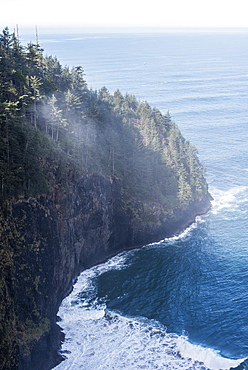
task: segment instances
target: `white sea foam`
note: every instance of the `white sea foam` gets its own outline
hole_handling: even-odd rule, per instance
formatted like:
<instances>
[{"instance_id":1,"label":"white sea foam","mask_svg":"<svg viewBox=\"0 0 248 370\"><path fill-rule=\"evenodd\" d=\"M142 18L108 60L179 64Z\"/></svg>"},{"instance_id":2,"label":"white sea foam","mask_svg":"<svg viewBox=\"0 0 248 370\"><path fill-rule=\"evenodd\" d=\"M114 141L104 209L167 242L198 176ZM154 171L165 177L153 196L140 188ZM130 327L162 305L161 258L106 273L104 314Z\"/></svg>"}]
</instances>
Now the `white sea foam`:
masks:
<instances>
[{"instance_id":1,"label":"white sea foam","mask_svg":"<svg viewBox=\"0 0 248 370\"><path fill-rule=\"evenodd\" d=\"M212 189L211 193L214 199L212 202L212 212L213 214L217 214L222 211L224 210L226 211L235 209L237 211L239 207L239 205L247 201L247 193L248 187L246 186L236 186L226 191L218 189Z\"/></svg>"},{"instance_id":2,"label":"white sea foam","mask_svg":"<svg viewBox=\"0 0 248 370\"><path fill-rule=\"evenodd\" d=\"M214 351L210 349L194 345L188 342L187 338L171 334L166 333L165 329L160 327L155 322L138 320L127 318L112 312L107 311L104 316L92 316L91 320L86 316L84 320L81 315L74 314L70 316L70 321L62 322L66 335L66 339L61 352L68 358L55 369L61 370L80 369L88 370L95 369L103 370L112 369L127 369L131 370L146 369L167 369L174 370L178 369L189 370L189 369L200 370L208 369L213 370L226 370L239 365L244 359L232 360L224 358Z\"/></svg>"},{"instance_id":3,"label":"white sea foam","mask_svg":"<svg viewBox=\"0 0 248 370\"><path fill-rule=\"evenodd\" d=\"M94 277L110 269L120 269L126 266L125 254L115 257L104 264L96 266L83 272L75 285L73 292L63 301L58 314L62 320L60 324L65 334L65 339L61 352L67 359L57 366L55 370L71 370L78 369L90 370L95 369L99 370L120 369L136 370L141 369L200 370L208 369L213 370L228 369L239 365L244 359L232 360L224 358L211 349L192 344L188 341L187 337L167 333L165 328L157 322L142 318L128 318L114 312L107 310L105 304L98 301Z\"/></svg>"},{"instance_id":4,"label":"white sea foam","mask_svg":"<svg viewBox=\"0 0 248 370\"><path fill-rule=\"evenodd\" d=\"M60 324L65 334L65 340L63 344L61 353L67 359L57 366L55 370L72 370L76 369L93 370L125 369L132 370L145 369L150 370L157 369L162 370L166 369L175 370L179 369L186 370L227 370L239 366L245 359L232 359L224 358L215 350L190 343L187 337L167 332L163 326L156 322L142 318L127 318L115 312L107 310L105 303L97 298L97 293L94 279L101 274L109 270L126 268L129 254L136 251L124 252L102 264L85 271L80 275L71 295L64 300L59 311L59 315L62 320ZM212 213L216 213L236 207L247 198L243 197L248 187L235 187L227 191L215 190ZM199 223L205 222L205 217L197 217L194 223L179 235L165 239L165 243L172 243L189 237L192 231L197 228Z\"/></svg>"},{"instance_id":5,"label":"white sea foam","mask_svg":"<svg viewBox=\"0 0 248 370\"><path fill-rule=\"evenodd\" d=\"M202 216L198 216L195 218L195 222L194 222L188 227L180 233L179 234L169 238L166 238L165 241L174 241L183 240L189 236L191 234L192 230L196 229L200 223L204 223L205 221L205 220Z\"/></svg>"},{"instance_id":6,"label":"white sea foam","mask_svg":"<svg viewBox=\"0 0 248 370\"><path fill-rule=\"evenodd\" d=\"M213 350L213 349L201 347L201 346L190 343L187 339L182 336L178 338L177 342L181 355L186 358L189 357L193 357L197 361L202 362L208 368L212 370L224 370L239 366L246 358L236 360L232 359L225 358L220 356L218 352Z\"/></svg>"},{"instance_id":7,"label":"white sea foam","mask_svg":"<svg viewBox=\"0 0 248 370\"><path fill-rule=\"evenodd\" d=\"M151 243L147 245L144 247L142 248L146 248L157 247L160 243L161 245L161 246L165 244L167 245L167 243L172 244L178 241L179 240L184 240L190 236L192 231L192 230L196 229L199 225L206 222L206 219L207 215L203 215L205 216L196 216L195 221L189 226L181 232L178 234L171 237L168 237L158 242Z\"/></svg>"}]
</instances>

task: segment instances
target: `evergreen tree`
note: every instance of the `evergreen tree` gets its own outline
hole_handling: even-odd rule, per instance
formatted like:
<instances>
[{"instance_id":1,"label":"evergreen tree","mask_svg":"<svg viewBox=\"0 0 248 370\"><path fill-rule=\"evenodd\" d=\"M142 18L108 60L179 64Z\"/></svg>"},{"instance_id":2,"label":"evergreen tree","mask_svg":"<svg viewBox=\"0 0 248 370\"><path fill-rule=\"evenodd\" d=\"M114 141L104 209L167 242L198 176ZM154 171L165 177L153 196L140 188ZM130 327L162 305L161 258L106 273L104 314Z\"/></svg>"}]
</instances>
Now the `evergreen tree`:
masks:
<instances>
[{"instance_id":1,"label":"evergreen tree","mask_svg":"<svg viewBox=\"0 0 248 370\"><path fill-rule=\"evenodd\" d=\"M55 56L43 57L43 51L38 42L28 44L26 48L22 47L15 33L10 34L7 27L0 36L0 108L1 130L0 169L2 196L12 195L23 186L24 192L36 188L38 175L37 164L32 155L28 159L27 154L32 145L36 145L38 157L44 152L44 148L39 147L39 140L33 140L44 135L50 137L53 143L48 152L52 149L56 158L59 147L78 168L87 173L100 172L107 176L117 176L122 179L126 191L139 198L159 201L172 207L180 202L186 206L193 199L200 198L206 190L206 184L203 174L203 169L199 162L195 148L185 141L178 128L171 120L169 112L164 116L157 108L153 108L146 102L139 102L134 96L127 94L124 97L118 89L112 96L105 86L98 91L89 90L84 79L84 69L80 66L70 68L62 66ZM19 150L12 149L14 141L17 148L22 148L23 155L11 155ZM26 168L27 176L23 175ZM34 128L38 136L33 132Z\"/></svg>"}]
</instances>

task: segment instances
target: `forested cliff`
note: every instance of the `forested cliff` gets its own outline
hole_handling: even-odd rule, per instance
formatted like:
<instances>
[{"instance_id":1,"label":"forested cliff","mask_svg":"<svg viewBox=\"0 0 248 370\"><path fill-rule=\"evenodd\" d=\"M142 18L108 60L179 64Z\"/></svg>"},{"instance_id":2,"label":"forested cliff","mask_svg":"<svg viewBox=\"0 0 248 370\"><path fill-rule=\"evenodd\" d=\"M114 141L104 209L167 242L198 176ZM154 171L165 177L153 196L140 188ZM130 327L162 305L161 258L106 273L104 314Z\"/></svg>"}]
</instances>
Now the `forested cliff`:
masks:
<instances>
[{"instance_id":1,"label":"forested cliff","mask_svg":"<svg viewBox=\"0 0 248 370\"><path fill-rule=\"evenodd\" d=\"M78 274L84 269L95 264L124 249L136 247L171 235L181 230L192 222L197 214L205 213L210 208L210 198L202 167L198 159L195 147L183 138L178 128L172 121L169 114L165 116L146 102L140 102L133 96L116 91L112 96L105 87L97 91L90 90L85 81L82 67L64 68L55 57L45 57L39 43L22 46L17 36L6 28L0 36L0 267L0 369L49 369L60 360L57 351L61 335L55 319L61 301L69 291Z\"/></svg>"}]
</instances>

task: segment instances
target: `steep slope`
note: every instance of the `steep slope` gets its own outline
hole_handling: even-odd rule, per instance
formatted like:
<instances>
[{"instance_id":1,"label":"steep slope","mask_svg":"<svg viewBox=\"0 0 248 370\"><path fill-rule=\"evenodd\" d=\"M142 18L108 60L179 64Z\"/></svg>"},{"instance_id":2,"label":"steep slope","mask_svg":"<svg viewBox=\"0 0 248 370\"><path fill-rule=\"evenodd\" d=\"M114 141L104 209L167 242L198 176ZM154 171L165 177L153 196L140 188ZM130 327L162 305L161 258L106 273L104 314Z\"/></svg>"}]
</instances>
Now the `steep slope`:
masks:
<instances>
[{"instance_id":1,"label":"steep slope","mask_svg":"<svg viewBox=\"0 0 248 370\"><path fill-rule=\"evenodd\" d=\"M56 315L61 301L70 290L80 271L102 261L124 249L132 248L173 235L192 223L196 215L204 213L210 208L210 199L203 169L197 157L195 148L183 138L179 130L168 114L164 116L156 109L130 95L123 96L118 90L112 96L104 86L99 92L88 89L83 77L83 67L63 68L55 57L43 57L40 45L30 44L25 48L20 45L19 40L5 29L0 37L0 112L1 126L0 167L1 201L0 226L1 230L0 243L0 303L0 348L1 354L0 369L49 369L60 360L57 351L62 336L56 322Z\"/></svg>"}]
</instances>

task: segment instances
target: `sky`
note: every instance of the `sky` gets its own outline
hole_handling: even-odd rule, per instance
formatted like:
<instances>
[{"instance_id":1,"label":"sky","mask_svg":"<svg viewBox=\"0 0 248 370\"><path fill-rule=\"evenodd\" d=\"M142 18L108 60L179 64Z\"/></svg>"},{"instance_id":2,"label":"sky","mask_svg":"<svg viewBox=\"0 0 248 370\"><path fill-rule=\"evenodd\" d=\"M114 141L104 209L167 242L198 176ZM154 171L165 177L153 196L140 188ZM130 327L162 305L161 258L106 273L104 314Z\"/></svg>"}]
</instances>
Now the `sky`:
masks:
<instances>
[{"instance_id":1,"label":"sky","mask_svg":"<svg viewBox=\"0 0 248 370\"><path fill-rule=\"evenodd\" d=\"M8 26L11 31L18 25L20 31L28 28L33 29L37 26L39 30L51 29L52 27L55 31L67 30L79 31L89 28L99 28L103 27L122 28L155 28L220 27L248 27L247 4L247 0L131 0L72 0L68 1L48 0L37 1L31 0L0 0L0 22L1 32L4 27Z\"/></svg>"}]
</instances>

